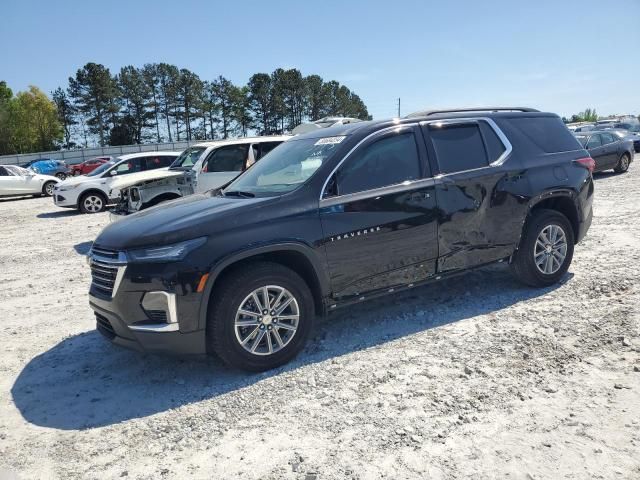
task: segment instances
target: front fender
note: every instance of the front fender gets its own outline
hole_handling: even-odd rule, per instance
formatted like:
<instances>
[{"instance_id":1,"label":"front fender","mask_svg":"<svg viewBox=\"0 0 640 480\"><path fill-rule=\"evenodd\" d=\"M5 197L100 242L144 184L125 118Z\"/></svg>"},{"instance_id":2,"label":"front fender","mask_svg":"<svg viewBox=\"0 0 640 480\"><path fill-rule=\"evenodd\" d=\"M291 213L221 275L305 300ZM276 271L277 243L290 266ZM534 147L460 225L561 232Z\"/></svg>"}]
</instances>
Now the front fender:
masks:
<instances>
[{"instance_id":1,"label":"front fender","mask_svg":"<svg viewBox=\"0 0 640 480\"><path fill-rule=\"evenodd\" d=\"M313 269L320 288L322 297L326 297L329 293L330 284L328 276L322 260L313 248L301 242L289 241L256 246L235 252L224 257L215 263L211 269L202 294L202 298L199 315L199 325L203 330L206 326L208 309L212 291L221 273L228 267L242 260L263 254L270 253L292 251L303 254L310 263Z\"/></svg>"}]
</instances>

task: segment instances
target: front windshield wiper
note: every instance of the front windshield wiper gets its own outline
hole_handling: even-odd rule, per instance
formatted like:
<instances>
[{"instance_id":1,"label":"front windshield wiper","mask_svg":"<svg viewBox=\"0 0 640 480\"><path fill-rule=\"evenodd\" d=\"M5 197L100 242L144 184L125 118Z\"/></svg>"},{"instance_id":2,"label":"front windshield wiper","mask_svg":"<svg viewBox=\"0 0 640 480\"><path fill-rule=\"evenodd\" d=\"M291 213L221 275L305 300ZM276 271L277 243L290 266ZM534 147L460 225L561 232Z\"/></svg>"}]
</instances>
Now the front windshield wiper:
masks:
<instances>
[{"instance_id":1,"label":"front windshield wiper","mask_svg":"<svg viewBox=\"0 0 640 480\"><path fill-rule=\"evenodd\" d=\"M251 198L255 197L255 194L251 192L235 190L231 190L229 191L224 191L222 192L224 196L234 196L244 198Z\"/></svg>"}]
</instances>

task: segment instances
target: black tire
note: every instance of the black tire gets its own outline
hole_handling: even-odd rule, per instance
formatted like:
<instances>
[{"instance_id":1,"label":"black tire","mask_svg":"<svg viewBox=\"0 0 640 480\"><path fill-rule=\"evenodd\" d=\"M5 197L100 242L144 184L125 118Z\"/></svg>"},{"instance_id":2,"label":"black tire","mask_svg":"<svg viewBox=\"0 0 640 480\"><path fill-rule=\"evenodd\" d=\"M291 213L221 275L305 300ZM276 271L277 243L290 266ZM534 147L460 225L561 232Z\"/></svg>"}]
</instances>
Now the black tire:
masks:
<instances>
[{"instance_id":1,"label":"black tire","mask_svg":"<svg viewBox=\"0 0 640 480\"><path fill-rule=\"evenodd\" d=\"M66 179L67 177L68 176L64 173L60 173L62 172L55 174L55 177L62 181Z\"/></svg>"},{"instance_id":2,"label":"black tire","mask_svg":"<svg viewBox=\"0 0 640 480\"><path fill-rule=\"evenodd\" d=\"M56 183L57 182L52 181L48 181L43 184L42 191L42 195L48 196L52 196L53 194L53 188L55 187Z\"/></svg>"},{"instance_id":3,"label":"black tire","mask_svg":"<svg viewBox=\"0 0 640 480\"><path fill-rule=\"evenodd\" d=\"M623 173L627 172L629 167L630 161L630 157L628 153L624 153L621 157L617 165L614 169L614 172L619 173Z\"/></svg>"},{"instance_id":4,"label":"black tire","mask_svg":"<svg viewBox=\"0 0 640 480\"><path fill-rule=\"evenodd\" d=\"M545 287L555 284L565 275L571 263L574 250L574 234L572 226L566 217L558 211L546 209L540 209L531 213L525 225L519 247L513 256L511 263L512 272L517 279L527 285L534 287ZM566 243L565 257L557 270L550 273L545 273L541 271L545 266L539 267L536 263L536 247L538 238L545 229L554 226L559 227L565 235ZM556 264L552 263L552 269Z\"/></svg>"},{"instance_id":5,"label":"black tire","mask_svg":"<svg viewBox=\"0 0 640 480\"><path fill-rule=\"evenodd\" d=\"M78 205L79 209L82 213L89 214L99 213L105 210L107 205L107 200L105 195L99 192L92 191L86 193L81 196Z\"/></svg>"},{"instance_id":6,"label":"black tire","mask_svg":"<svg viewBox=\"0 0 640 480\"><path fill-rule=\"evenodd\" d=\"M207 347L210 352L214 352L229 366L250 371L263 371L275 368L292 360L304 346L312 330L315 314L312 293L304 280L294 271L280 264L262 261L243 265L233 270L221 280L212 293L212 305L209 311L207 322ZM267 285L281 287L291 293L297 303L299 317L297 329L278 351L268 354L259 355L249 352L242 345L236 333L235 323L237 312L252 292ZM254 331L253 326L245 328L253 334L247 334L246 338L254 338L254 343L260 333L257 329L266 327L261 324ZM271 343L274 333L264 331L263 336L268 336Z\"/></svg>"}]
</instances>

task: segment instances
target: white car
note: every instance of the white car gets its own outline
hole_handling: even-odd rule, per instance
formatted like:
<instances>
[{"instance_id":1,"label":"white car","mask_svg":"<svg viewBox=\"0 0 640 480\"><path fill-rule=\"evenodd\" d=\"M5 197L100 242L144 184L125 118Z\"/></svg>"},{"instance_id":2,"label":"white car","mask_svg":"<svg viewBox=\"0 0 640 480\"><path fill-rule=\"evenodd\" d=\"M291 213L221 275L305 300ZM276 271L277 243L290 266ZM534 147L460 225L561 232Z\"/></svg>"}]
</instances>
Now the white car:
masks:
<instances>
[{"instance_id":1,"label":"white car","mask_svg":"<svg viewBox=\"0 0 640 480\"><path fill-rule=\"evenodd\" d=\"M106 163L84 176L70 178L56 185L53 192L54 202L56 206L79 209L82 213L97 213L103 211L108 205L116 202L119 197L119 191L112 190L111 185L115 179L124 176L143 175L150 170L168 167L178 156L180 152L162 151L145 152L123 155L112 161Z\"/></svg>"},{"instance_id":2,"label":"white car","mask_svg":"<svg viewBox=\"0 0 640 480\"><path fill-rule=\"evenodd\" d=\"M50 196L53 194L55 185L61 181L53 176L38 174L33 171L14 165L0 165L0 197L31 195L39 196L44 195Z\"/></svg>"}]
</instances>

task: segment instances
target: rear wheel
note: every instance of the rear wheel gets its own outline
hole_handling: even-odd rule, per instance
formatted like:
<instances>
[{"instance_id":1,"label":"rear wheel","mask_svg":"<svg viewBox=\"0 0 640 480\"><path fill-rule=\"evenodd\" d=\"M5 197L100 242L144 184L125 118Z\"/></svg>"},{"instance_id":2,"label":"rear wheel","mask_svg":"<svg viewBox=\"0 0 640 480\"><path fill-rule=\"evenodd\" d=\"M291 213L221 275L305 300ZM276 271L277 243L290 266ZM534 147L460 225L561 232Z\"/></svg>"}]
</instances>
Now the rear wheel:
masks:
<instances>
[{"instance_id":1,"label":"rear wheel","mask_svg":"<svg viewBox=\"0 0 640 480\"><path fill-rule=\"evenodd\" d=\"M624 173L628 170L630 162L630 158L628 154L626 153L624 154L623 154L614 170L617 173Z\"/></svg>"},{"instance_id":2,"label":"rear wheel","mask_svg":"<svg viewBox=\"0 0 640 480\"><path fill-rule=\"evenodd\" d=\"M48 196L53 196L54 190L54 189L56 182L52 181L47 181L43 186L42 190L42 194Z\"/></svg>"},{"instance_id":3,"label":"rear wheel","mask_svg":"<svg viewBox=\"0 0 640 480\"><path fill-rule=\"evenodd\" d=\"M314 317L314 307L312 295L304 280L294 271L277 263L265 262L256 262L231 272L214 292L212 298L214 302L207 321L207 340L209 348L219 355L224 362L236 368L253 371L263 371L277 367L290 361L304 346L312 329Z\"/></svg>"},{"instance_id":4,"label":"rear wheel","mask_svg":"<svg viewBox=\"0 0 640 480\"><path fill-rule=\"evenodd\" d=\"M519 247L513 257L511 264L512 271L518 280L528 285L536 287L545 287L556 283L567 271L571 263L574 249L574 235L571 225L565 216L554 210L541 209L533 212L526 223Z\"/></svg>"},{"instance_id":5,"label":"rear wheel","mask_svg":"<svg viewBox=\"0 0 640 480\"><path fill-rule=\"evenodd\" d=\"M107 202L106 198L103 194L96 192L89 192L81 197L79 204L80 212L90 214L102 212L106 207Z\"/></svg>"},{"instance_id":6,"label":"rear wheel","mask_svg":"<svg viewBox=\"0 0 640 480\"><path fill-rule=\"evenodd\" d=\"M55 175L56 177L57 178L62 181L66 179L67 177L68 176L64 173L60 172Z\"/></svg>"}]
</instances>

